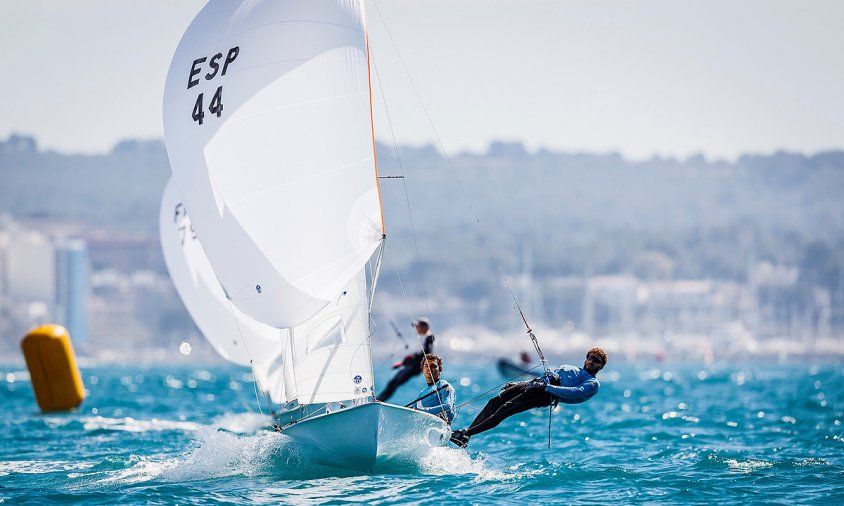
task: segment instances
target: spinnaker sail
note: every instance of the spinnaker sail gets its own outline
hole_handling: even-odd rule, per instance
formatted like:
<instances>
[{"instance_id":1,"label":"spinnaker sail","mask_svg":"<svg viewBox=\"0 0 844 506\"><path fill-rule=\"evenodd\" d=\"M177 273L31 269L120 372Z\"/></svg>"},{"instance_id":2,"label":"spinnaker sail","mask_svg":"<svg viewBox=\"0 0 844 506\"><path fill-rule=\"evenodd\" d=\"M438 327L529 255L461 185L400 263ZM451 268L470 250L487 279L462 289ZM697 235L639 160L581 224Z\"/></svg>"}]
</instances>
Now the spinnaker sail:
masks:
<instances>
[{"instance_id":1,"label":"spinnaker sail","mask_svg":"<svg viewBox=\"0 0 844 506\"><path fill-rule=\"evenodd\" d=\"M244 314L274 327L288 328L301 324L334 299L361 270L379 245L383 232L372 136L368 55L362 3L350 0L268 1L212 0L203 8L186 31L174 55L165 84L164 103L164 133L174 179L215 272L230 299Z\"/></svg>"}]
</instances>

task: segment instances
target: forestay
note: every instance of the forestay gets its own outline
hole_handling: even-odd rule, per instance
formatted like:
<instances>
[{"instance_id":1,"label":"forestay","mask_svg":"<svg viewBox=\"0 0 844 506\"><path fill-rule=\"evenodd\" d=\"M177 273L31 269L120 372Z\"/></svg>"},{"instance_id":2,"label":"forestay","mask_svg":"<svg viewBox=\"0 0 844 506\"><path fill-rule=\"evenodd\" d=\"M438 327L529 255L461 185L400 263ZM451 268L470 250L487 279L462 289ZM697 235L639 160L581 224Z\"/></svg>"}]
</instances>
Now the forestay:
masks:
<instances>
[{"instance_id":1,"label":"forestay","mask_svg":"<svg viewBox=\"0 0 844 506\"><path fill-rule=\"evenodd\" d=\"M304 2L211 0L192 22L178 46L167 77L164 99L164 132L174 179L217 277L234 305L252 318L281 329L301 324L339 295L345 285L359 274L381 240L383 229L375 166L370 106L369 66L362 6L358 1L312 0Z\"/></svg>"}]
</instances>

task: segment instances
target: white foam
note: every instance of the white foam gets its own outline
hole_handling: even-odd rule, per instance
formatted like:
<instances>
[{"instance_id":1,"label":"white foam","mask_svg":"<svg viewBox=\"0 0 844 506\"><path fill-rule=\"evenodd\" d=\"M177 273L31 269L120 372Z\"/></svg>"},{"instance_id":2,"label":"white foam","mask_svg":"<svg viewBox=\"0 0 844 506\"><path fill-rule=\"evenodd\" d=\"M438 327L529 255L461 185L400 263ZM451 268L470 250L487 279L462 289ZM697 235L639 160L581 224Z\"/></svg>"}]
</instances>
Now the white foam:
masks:
<instances>
[{"instance_id":1,"label":"white foam","mask_svg":"<svg viewBox=\"0 0 844 506\"><path fill-rule=\"evenodd\" d=\"M265 430L271 426L273 421L270 416L252 412L254 413L229 413L219 416L215 419L212 427L240 434L254 434L260 431Z\"/></svg>"},{"instance_id":2,"label":"white foam","mask_svg":"<svg viewBox=\"0 0 844 506\"><path fill-rule=\"evenodd\" d=\"M465 450L447 447L438 447L432 449L428 454L421 458L419 462L422 472L437 475L462 475L471 474L475 475L474 482L493 481L507 481L521 478L530 474L523 472L507 472L488 468L486 456L481 454L474 458Z\"/></svg>"},{"instance_id":3,"label":"white foam","mask_svg":"<svg viewBox=\"0 0 844 506\"><path fill-rule=\"evenodd\" d=\"M773 463L760 460L746 460L740 461L736 459L727 459L725 462L731 470L743 473L750 473L757 470L773 467Z\"/></svg>"},{"instance_id":4,"label":"white foam","mask_svg":"<svg viewBox=\"0 0 844 506\"><path fill-rule=\"evenodd\" d=\"M173 457L165 455L139 456L134 454L129 457L126 468L114 471L107 471L105 477L95 482L101 485L111 485L134 484L154 480L173 482L199 481L222 477L254 474L264 461L262 454L266 446L277 444L284 436L268 432L258 436L241 436L208 427L201 427L196 430L195 446L186 455Z\"/></svg>"},{"instance_id":5,"label":"white foam","mask_svg":"<svg viewBox=\"0 0 844 506\"><path fill-rule=\"evenodd\" d=\"M176 465L167 469L162 478L168 481L190 481L237 475L252 475L259 472L265 460L264 455L267 448L279 445L287 436L266 432L260 435L244 436L222 431L215 428L206 427L196 432L196 446L185 456L176 460Z\"/></svg>"},{"instance_id":6,"label":"white foam","mask_svg":"<svg viewBox=\"0 0 844 506\"><path fill-rule=\"evenodd\" d=\"M94 466L94 463L84 462L74 462L61 460L59 461L37 460L23 460L19 461L0 461L0 476L5 476L12 473L23 474L38 474L54 472L62 472L72 470L88 469Z\"/></svg>"},{"instance_id":7,"label":"white foam","mask_svg":"<svg viewBox=\"0 0 844 506\"><path fill-rule=\"evenodd\" d=\"M153 418L149 420L137 420L131 417L117 418L111 418L99 416L93 417L84 417L80 419L85 430L98 430L102 429L118 431L122 431L138 433L152 431L196 431L203 427L195 422L163 420Z\"/></svg>"},{"instance_id":8,"label":"white foam","mask_svg":"<svg viewBox=\"0 0 844 506\"><path fill-rule=\"evenodd\" d=\"M96 482L103 485L120 484L131 484L145 482L156 478L166 471L178 465L177 459L169 459L165 457L130 455L129 461L135 463L130 467L116 471L107 472L107 477Z\"/></svg>"},{"instance_id":9,"label":"white foam","mask_svg":"<svg viewBox=\"0 0 844 506\"><path fill-rule=\"evenodd\" d=\"M159 420L142 420L93 417L83 419L86 429L99 428L137 432L152 430L182 430L192 432L194 439L189 449L180 455L131 456L123 469L105 472L105 477L96 481L101 484L133 484L153 480L172 482L188 482L235 476L269 475L279 479L305 479L347 475L341 470L322 466L315 463L309 447L298 444L288 436L264 429L271 422L268 417L253 413L220 415L211 426L202 426L196 423ZM517 480L532 473L520 472L517 466L507 471L490 469L483 453L473 457L464 450L442 447L433 449L414 463L407 471L435 475L474 475L473 482ZM397 468L392 471L403 472Z\"/></svg>"}]
</instances>

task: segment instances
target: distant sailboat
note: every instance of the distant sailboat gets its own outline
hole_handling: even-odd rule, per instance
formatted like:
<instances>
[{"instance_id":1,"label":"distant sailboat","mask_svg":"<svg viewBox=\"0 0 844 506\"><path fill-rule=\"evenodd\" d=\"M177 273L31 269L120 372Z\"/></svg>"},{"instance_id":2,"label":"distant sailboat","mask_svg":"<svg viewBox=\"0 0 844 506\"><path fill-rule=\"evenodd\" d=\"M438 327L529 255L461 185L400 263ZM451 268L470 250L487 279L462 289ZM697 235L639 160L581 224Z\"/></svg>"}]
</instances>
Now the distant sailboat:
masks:
<instances>
[{"instance_id":1,"label":"distant sailboat","mask_svg":"<svg viewBox=\"0 0 844 506\"><path fill-rule=\"evenodd\" d=\"M365 268L379 247L371 284L376 282L385 239L375 160L367 37L362 2L348 0L211 0L190 24L173 57L164 93L164 128L173 177L162 204L162 244L173 279L194 320L222 356L239 364L251 360L258 380L274 401L287 403L283 432L318 448L322 463L367 471L392 460L417 457L421 451L447 442L450 430L446 422L430 414L374 401L369 315L372 293L367 292ZM178 209L190 211L190 226Z\"/></svg>"},{"instance_id":2,"label":"distant sailboat","mask_svg":"<svg viewBox=\"0 0 844 506\"><path fill-rule=\"evenodd\" d=\"M532 372L537 367L529 368L523 364L519 364L507 358L501 358L497 360L496 365L498 371L501 376L508 379L519 379L519 378L531 376Z\"/></svg>"},{"instance_id":3,"label":"distant sailboat","mask_svg":"<svg viewBox=\"0 0 844 506\"><path fill-rule=\"evenodd\" d=\"M511 379L517 379L528 376L531 376L533 371L539 367L539 365L534 366L530 366L531 359L529 353L523 350L519 355L519 359L518 362L509 358L499 358L496 363L496 365L500 375L505 378Z\"/></svg>"}]
</instances>

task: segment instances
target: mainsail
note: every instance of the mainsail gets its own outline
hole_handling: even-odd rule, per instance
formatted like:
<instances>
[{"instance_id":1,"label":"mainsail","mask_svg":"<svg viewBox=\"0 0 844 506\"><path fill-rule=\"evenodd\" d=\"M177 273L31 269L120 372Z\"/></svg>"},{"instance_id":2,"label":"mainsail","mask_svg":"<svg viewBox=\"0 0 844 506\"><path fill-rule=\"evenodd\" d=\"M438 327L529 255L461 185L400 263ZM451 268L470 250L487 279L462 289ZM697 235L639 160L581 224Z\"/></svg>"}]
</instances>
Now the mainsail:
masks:
<instances>
[{"instance_id":1,"label":"mainsail","mask_svg":"<svg viewBox=\"0 0 844 506\"><path fill-rule=\"evenodd\" d=\"M353 0L263 1L210 0L184 34L171 63L164 94L164 130L173 177L218 280L235 307L256 320L279 329L303 324L323 307L336 302L346 285L358 277L383 236L372 135L368 55L362 3Z\"/></svg>"},{"instance_id":2,"label":"mainsail","mask_svg":"<svg viewBox=\"0 0 844 506\"><path fill-rule=\"evenodd\" d=\"M223 358L240 365L251 365L259 385L277 404L295 400L302 404L320 403L363 398L372 395L373 378L369 342L365 273L362 269L335 299L302 325L288 330L280 330L261 323L242 313L226 298L192 226L187 211L171 181L167 185L162 200L160 215L160 236L166 264L179 294L201 332Z\"/></svg>"}]
</instances>

